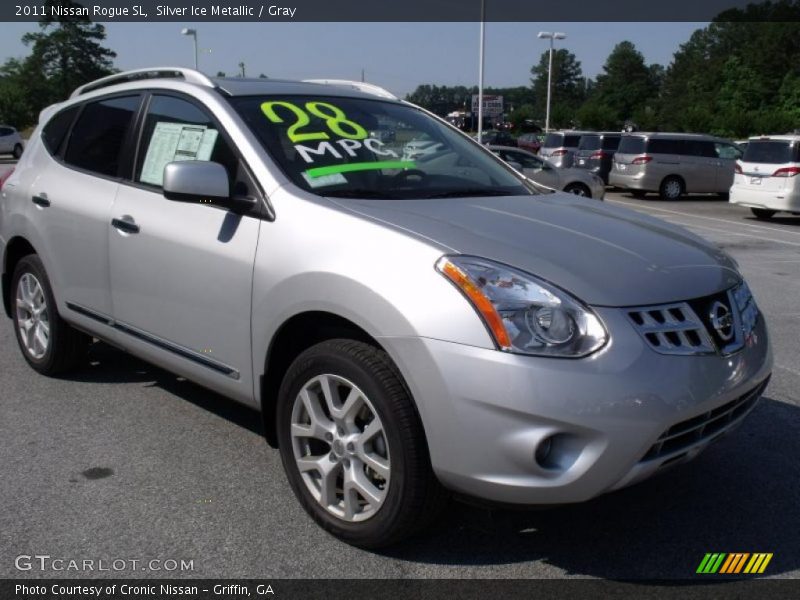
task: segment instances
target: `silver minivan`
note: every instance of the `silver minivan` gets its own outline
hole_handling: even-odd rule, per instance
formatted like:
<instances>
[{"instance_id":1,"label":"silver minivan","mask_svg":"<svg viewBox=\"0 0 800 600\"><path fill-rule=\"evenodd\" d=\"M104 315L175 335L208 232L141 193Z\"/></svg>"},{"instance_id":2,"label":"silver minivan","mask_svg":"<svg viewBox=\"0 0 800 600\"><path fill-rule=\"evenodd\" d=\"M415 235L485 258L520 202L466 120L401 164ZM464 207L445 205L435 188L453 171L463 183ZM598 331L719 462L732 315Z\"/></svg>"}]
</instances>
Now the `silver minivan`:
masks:
<instances>
[{"instance_id":1,"label":"silver minivan","mask_svg":"<svg viewBox=\"0 0 800 600\"><path fill-rule=\"evenodd\" d=\"M22 159L0 190L0 254L4 308L11 319L21 354L33 370L49 377L82 367L95 337L260 411L267 441L278 448L290 487L305 510L326 530L356 546L382 547L428 527L452 493L504 504L529 505L579 502L637 482L692 458L743 421L766 388L773 364L766 323L735 261L719 248L678 226L624 208L561 192L544 192L485 148L431 113L367 84L209 78L193 69L167 68L120 73L81 87L66 101L44 110ZM429 139L439 146L430 152L403 159L404 146L412 139ZM381 124L397 132L394 141L371 134Z\"/></svg>"},{"instance_id":2,"label":"silver minivan","mask_svg":"<svg viewBox=\"0 0 800 600\"><path fill-rule=\"evenodd\" d=\"M649 192L657 192L663 199L674 200L691 193L713 193L727 195L733 182L736 160L742 156L738 146L727 140L707 135L678 133L634 133L623 136L615 156L609 179L609 185L630 191L636 197L642 198Z\"/></svg>"},{"instance_id":3,"label":"silver minivan","mask_svg":"<svg viewBox=\"0 0 800 600\"><path fill-rule=\"evenodd\" d=\"M574 162L574 156L578 148L581 137L585 132L584 131L567 131L551 132L547 134L539 151L539 155L557 168L568 168L573 166Z\"/></svg>"}]
</instances>

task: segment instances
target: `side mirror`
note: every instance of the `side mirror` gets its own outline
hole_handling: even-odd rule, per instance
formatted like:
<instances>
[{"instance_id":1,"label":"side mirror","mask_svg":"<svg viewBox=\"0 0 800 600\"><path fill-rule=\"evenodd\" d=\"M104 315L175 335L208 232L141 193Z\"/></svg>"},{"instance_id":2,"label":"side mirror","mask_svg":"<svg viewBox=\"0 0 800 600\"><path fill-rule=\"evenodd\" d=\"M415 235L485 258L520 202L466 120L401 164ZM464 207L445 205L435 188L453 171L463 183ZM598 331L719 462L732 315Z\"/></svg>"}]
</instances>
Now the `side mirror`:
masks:
<instances>
[{"instance_id":1,"label":"side mirror","mask_svg":"<svg viewBox=\"0 0 800 600\"><path fill-rule=\"evenodd\" d=\"M230 192L230 182L227 171L220 163L206 161L178 161L169 163L164 167L163 188L163 194L168 200L200 204L208 204L239 212L249 210L255 206L255 200L240 198L232 198Z\"/></svg>"}]
</instances>

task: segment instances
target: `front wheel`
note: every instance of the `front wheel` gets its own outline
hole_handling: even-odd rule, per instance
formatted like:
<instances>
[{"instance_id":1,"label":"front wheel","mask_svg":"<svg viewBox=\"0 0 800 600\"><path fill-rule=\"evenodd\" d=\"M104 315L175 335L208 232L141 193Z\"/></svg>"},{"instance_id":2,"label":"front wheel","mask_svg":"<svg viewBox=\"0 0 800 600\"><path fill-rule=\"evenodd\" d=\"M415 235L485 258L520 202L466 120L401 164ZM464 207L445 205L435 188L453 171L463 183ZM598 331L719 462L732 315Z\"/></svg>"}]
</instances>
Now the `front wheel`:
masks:
<instances>
[{"instance_id":1,"label":"front wheel","mask_svg":"<svg viewBox=\"0 0 800 600\"><path fill-rule=\"evenodd\" d=\"M84 334L74 329L59 316L50 283L40 258L36 255L30 255L23 258L17 263L12 280L12 297L13 317L18 344L24 357L31 367L41 374L53 376L66 372L81 363L85 358L90 338Z\"/></svg>"},{"instance_id":2,"label":"front wheel","mask_svg":"<svg viewBox=\"0 0 800 600\"><path fill-rule=\"evenodd\" d=\"M432 471L422 424L397 370L385 352L362 342L339 339L326 341L309 348L296 359L285 375L278 397L278 432L281 457L290 484L301 505L318 524L337 537L356 546L374 548L390 545L415 533L430 523L443 504L444 494Z\"/></svg>"},{"instance_id":3,"label":"front wheel","mask_svg":"<svg viewBox=\"0 0 800 600\"><path fill-rule=\"evenodd\" d=\"M766 220L771 219L775 215L777 211L766 209L755 208L751 208L751 212L757 219L762 220Z\"/></svg>"},{"instance_id":4,"label":"front wheel","mask_svg":"<svg viewBox=\"0 0 800 600\"><path fill-rule=\"evenodd\" d=\"M579 183L571 183L564 188L565 192L573 194L584 197L591 197L591 193L589 189L586 185Z\"/></svg>"}]
</instances>

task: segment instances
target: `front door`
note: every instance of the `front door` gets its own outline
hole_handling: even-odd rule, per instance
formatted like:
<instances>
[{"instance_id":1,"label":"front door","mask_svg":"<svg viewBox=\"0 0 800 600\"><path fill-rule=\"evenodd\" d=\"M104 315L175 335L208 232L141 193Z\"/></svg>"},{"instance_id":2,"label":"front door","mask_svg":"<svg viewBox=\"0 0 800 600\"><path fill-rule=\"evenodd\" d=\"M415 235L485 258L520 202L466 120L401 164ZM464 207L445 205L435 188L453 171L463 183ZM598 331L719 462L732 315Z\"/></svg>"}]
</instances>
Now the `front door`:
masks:
<instances>
[{"instance_id":1,"label":"front door","mask_svg":"<svg viewBox=\"0 0 800 600\"><path fill-rule=\"evenodd\" d=\"M218 391L245 402L252 400L253 391L250 328L252 273L261 220L255 217L238 215L216 207L165 200L161 190L164 166L175 160L209 160L223 164L230 175L232 192L248 194L253 190L241 190L244 168L215 120L205 108L188 99L171 95L152 95L146 115L132 184L121 184L112 209L113 225L110 230L110 257L113 316L128 345L135 352Z\"/></svg>"}]
</instances>

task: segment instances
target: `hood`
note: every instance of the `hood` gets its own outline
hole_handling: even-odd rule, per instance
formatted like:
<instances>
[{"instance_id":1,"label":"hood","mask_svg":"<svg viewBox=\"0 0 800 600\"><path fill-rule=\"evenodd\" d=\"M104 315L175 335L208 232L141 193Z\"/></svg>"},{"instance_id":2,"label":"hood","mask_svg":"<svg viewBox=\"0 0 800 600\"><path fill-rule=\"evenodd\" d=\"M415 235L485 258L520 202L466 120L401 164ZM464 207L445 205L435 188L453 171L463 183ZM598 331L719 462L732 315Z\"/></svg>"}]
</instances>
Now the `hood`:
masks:
<instances>
[{"instance_id":1,"label":"hood","mask_svg":"<svg viewBox=\"0 0 800 600\"><path fill-rule=\"evenodd\" d=\"M420 200L333 200L341 207L384 224L412 232L443 245L445 251L486 258L518 268L548 281L568 291L584 302L597 306L634 306L665 303L707 296L731 287L741 280L734 262L725 252L685 229L634 211L568 194L557 193L548 195Z\"/></svg>"}]
</instances>

